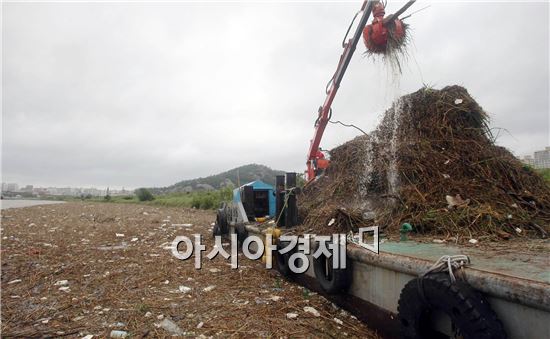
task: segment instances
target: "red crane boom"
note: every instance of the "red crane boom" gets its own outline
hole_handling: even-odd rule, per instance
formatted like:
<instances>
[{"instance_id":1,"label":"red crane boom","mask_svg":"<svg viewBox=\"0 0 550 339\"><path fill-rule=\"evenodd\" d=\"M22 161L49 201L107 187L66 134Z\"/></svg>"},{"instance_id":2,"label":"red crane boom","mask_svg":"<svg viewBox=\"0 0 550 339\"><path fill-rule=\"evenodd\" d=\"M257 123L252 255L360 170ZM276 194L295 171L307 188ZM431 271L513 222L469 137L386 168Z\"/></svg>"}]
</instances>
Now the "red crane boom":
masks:
<instances>
[{"instance_id":1,"label":"red crane boom","mask_svg":"<svg viewBox=\"0 0 550 339\"><path fill-rule=\"evenodd\" d=\"M330 117L331 106L345 72L350 62L358 42L361 38L362 31L366 24L372 11L373 1L369 0L365 0L362 5L361 11L356 14L344 38L343 45L344 50L341 57L334 75L329 83L330 87L327 92L327 96L323 104L319 109L319 115L315 124L315 129L313 138L310 142L310 146L307 157L307 180L309 181L315 178L315 167L314 162L316 158L322 136ZM347 35L355 19L359 13L362 13L360 21L354 34L350 39L346 41Z\"/></svg>"},{"instance_id":2,"label":"red crane boom","mask_svg":"<svg viewBox=\"0 0 550 339\"><path fill-rule=\"evenodd\" d=\"M319 109L315 127L314 135L310 142L310 146L307 155L307 166L306 175L308 183L316 177L316 171L317 167L324 168L317 165L320 142L326 126L330 119L331 111L331 106L357 45L363 33L368 49L372 48L368 45L379 43L384 50L387 38L386 28L377 29L374 33L370 33L371 27L365 27L372 12L376 10L377 21L380 21L379 25L385 25L391 21L400 21L396 18L413 4L415 0L407 2L400 10L384 19L384 6L380 1L374 0L365 0L362 5L360 10L354 17L347 31L342 43L344 50L341 56L336 70L332 78L327 85L326 98L323 104ZM348 35L355 20L360 13L361 16L355 32L351 38L347 39ZM323 166L327 166L326 161Z\"/></svg>"}]
</instances>

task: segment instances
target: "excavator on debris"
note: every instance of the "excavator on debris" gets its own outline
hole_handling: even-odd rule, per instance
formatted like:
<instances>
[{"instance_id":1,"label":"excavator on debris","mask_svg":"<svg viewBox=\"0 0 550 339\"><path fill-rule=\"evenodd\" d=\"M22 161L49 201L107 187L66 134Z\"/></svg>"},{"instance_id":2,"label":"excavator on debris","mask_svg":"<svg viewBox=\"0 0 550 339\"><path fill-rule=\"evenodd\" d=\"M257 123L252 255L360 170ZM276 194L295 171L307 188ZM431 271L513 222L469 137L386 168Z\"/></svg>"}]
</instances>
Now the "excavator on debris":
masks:
<instances>
[{"instance_id":1,"label":"excavator on debris","mask_svg":"<svg viewBox=\"0 0 550 339\"><path fill-rule=\"evenodd\" d=\"M332 116L332 104L351 59L362 36L368 53L375 54L385 54L391 44L403 44L406 33L406 27L399 17L416 1L409 1L395 13L385 16L385 3L381 1L375 1L365 0L360 10L354 17L342 42L343 51L334 74L326 86L326 98L322 106L318 110L318 115L314 125L315 129L313 138L311 139L307 159L306 179L310 183L329 166L330 161L319 153L321 140L326 127ZM351 29L358 16L359 22L353 35L348 38ZM367 24L371 13L373 17L371 24Z\"/></svg>"},{"instance_id":2,"label":"excavator on debris","mask_svg":"<svg viewBox=\"0 0 550 339\"><path fill-rule=\"evenodd\" d=\"M385 15L385 2L365 0L348 28L342 43L343 50L334 73L326 87L326 98L316 115L314 134L308 149L305 176L307 194L299 194L300 188L297 172L276 176L274 187L257 179L233 190L233 200L219 208L212 235L229 237L243 253L256 253L267 265L272 263L282 276L307 289L314 290L378 331L383 337L429 338L548 338L548 321L550 317L550 300L547 256L516 250L505 253L500 248L477 247L478 240L471 237L468 248L458 246L459 233L454 237L448 234L446 239L457 239L443 244L446 240L420 242L406 239L415 226L405 221L400 228L401 241L387 237L384 241L379 241L378 226L362 227L346 236L335 217L317 217L318 228L308 228L311 224L299 226L297 199L318 193L326 181L317 180L330 165L330 160L320 147L322 136L329 122L333 124L331 106L360 39L364 40L367 55L380 55L393 61L406 48L408 26L402 21L411 15L401 16L415 1L409 1L393 14ZM332 238L323 234L309 234L318 231L333 233ZM332 246L332 253L323 253L322 247ZM341 206L342 217L352 219ZM452 209L443 209L442 213L449 214L454 213ZM344 266L334 265L336 261L344 262ZM337 248L345 248L342 256ZM321 204L320 209L331 206Z\"/></svg>"},{"instance_id":3,"label":"excavator on debris","mask_svg":"<svg viewBox=\"0 0 550 339\"><path fill-rule=\"evenodd\" d=\"M362 37L368 53L373 54L386 54L390 49L404 43L406 32L406 26L400 17L415 1L409 1L394 13L386 16L385 9L386 3L381 1L365 0L360 9L353 18L347 30L342 43L343 51L335 72L326 87L326 99L318 111L318 115L314 125L315 130L307 156L307 167L305 174L306 182L311 182L329 166L330 161L324 154L320 146L321 139L332 114L331 106L359 41ZM296 173L287 173L286 176L277 176L275 187L258 180L234 189L232 202L224 203L219 209L213 231L214 235L230 234L232 230L237 233L239 240L243 237L245 223L263 222L268 219L274 219L275 226L293 226L298 223L296 201L296 191L297 177ZM353 27L358 18L354 33L350 36ZM368 23L372 13L372 22Z\"/></svg>"}]
</instances>

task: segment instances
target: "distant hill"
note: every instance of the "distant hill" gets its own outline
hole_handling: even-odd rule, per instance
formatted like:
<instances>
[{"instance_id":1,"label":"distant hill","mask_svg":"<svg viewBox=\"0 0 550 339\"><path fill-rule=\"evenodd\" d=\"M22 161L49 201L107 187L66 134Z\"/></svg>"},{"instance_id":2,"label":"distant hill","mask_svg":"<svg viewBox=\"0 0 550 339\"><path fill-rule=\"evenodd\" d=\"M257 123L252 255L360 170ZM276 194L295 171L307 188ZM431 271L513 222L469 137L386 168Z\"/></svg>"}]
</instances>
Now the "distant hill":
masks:
<instances>
[{"instance_id":1,"label":"distant hill","mask_svg":"<svg viewBox=\"0 0 550 339\"><path fill-rule=\"evenodd\" d=\"M186 192L217 189L230 185L236 186L239 181L241 185L256 180L261 180L272 185L275 185L275 179L276 175L284 175L286 172L279 170L274 170L266 166L257 164L248 164L211 176L181 181L175 184L165 187L155 188L151 188L151 191L155 194L161 194L177 192Z\"/></svg>"}]
</instances>

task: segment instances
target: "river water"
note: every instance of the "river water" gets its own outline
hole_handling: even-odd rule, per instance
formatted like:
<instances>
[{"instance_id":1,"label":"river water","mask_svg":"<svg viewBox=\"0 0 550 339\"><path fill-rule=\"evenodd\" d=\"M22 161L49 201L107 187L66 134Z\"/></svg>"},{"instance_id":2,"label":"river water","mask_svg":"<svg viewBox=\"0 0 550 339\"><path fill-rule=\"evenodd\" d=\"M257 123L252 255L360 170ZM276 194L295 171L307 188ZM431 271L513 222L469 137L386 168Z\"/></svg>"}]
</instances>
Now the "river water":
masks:
<instances>
[{"instance_id":1,"label":"river water","mask_svg":"<svg viewBox=\"0 0 550 339\"><path fill-rule=\"evenodd\" d=\"M12 199L14 200L8 199L4 199L0 200L0 209L5 210L3 209L16 208L26 207L40 205L56 204L65 203L64 201L60 201L38 200L34 200Z\"/></svg>"}]
</instances>

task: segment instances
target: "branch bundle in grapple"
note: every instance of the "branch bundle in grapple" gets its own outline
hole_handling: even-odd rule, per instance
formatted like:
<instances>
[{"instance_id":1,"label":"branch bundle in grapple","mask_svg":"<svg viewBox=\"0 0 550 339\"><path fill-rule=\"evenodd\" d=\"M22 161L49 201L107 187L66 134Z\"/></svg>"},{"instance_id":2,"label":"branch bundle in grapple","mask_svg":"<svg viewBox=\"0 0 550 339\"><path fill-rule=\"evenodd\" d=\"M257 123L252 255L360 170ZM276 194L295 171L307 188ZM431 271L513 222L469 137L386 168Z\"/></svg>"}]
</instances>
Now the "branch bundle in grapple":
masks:
<instances>
[{"instance_id":1,"label":"branch bundle in grapple","mask_svg":"<svg viewBox=\"0 0 550 339\"><path fill-rule=\"evenodd\" d=\"M506 238L513 236L545 236L550 230L550 186L535 172L523 164L507 150L495 145L487 124L488 116L463 87L451 86L440 90L425 88L399 99L386 113L380 125L371 135L358 137L336 148L331 151L331 166L323 177L306 187L299 200L300 212L306 229L320 233L353 230L360 226L377 225L394 235L404 222L411 223L417 232L431 235L478 237L484 235ZM326 226L333 219L333 227Z\"/></svg>"}]
</instances>

